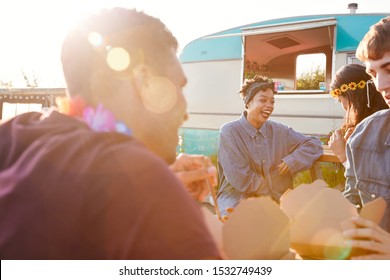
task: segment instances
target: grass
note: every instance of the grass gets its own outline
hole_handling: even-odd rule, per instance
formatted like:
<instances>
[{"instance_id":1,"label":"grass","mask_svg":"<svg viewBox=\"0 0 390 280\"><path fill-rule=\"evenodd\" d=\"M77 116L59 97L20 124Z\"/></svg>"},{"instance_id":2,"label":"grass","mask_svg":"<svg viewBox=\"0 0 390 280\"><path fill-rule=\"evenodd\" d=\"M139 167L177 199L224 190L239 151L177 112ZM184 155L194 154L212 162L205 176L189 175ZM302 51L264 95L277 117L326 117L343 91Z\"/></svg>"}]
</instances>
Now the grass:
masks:
<instances>
[{"instance_id":1,"label":"grass","mask_svg":"<svg viewBox=\"0 0 390 280\"><path fill-rule=\"evenodd\" d=\"M344 190L345 181L344 172L345 170L342 164L337 163L320 162L321 169L324 181L327 183L330 188L335 188L340 190ZM312 179L308 170L305 171L298 174L294 177L294 187L295 187L301 184L307 184L312 182Z\"/></svg>"}]
</instances>

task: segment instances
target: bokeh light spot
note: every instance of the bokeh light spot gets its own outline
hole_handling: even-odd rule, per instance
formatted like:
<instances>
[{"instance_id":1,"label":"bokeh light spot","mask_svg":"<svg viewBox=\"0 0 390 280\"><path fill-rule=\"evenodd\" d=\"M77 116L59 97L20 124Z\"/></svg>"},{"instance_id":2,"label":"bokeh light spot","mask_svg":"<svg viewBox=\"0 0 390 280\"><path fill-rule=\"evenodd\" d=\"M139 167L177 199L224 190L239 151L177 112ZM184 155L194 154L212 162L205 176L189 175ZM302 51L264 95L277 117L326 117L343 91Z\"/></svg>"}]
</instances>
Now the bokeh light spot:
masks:
<instances>
[{"instance_id":1,"label":"bokeh light spot","mask_svg":"<svg viewBox=\"0 0 390 280\"><path fill-rule=\"evenodd\" d=\"M176 89L172 82L166 78L162 77L152 77L148 82L147 86L145 86L141 94L142 101L147 109L155 113L163 113L167 112L172 109L175 104L177 100L177 94Z\"/></svg>"},{"instance_id":2,"label":"bokeh light spot","mask_svg":"<svg viewBox=\"0 0 390 280\"><path fill-rule=\"evenodd\" d=\"M90 32L88 36L88 40L91 45L95 47L101 46L103 42L103 37L97 32Z\"/></svg>"},{"instance_id":3,"label":"bokeh light spot","mask_svg":"<svg viewBox=\"0 0 390 280\"><path fill-rule=\"evenodd\" d=\"M108 50L106 58L107 63L111 69L115 70L116 71L122 71L128 68L130 64L130 56L128 53L125 49L119 47L115 47Z\"/></svg>"},{"instance_id":4,"label":"bokeh light spot","mask_svg":"<svg viewBox=\"0 0 390 280\"><path fill-rule=\"evenodd\" d=\"M351 248L345 246L345 240L340 231L333 228L322 228L321 230L317 231L314 235L312 240L312 244L321 244L323 251L323 255L325 259L332 259L336 260L345 259L348 257L351 252Z\"/></svg>"}]
</instances>

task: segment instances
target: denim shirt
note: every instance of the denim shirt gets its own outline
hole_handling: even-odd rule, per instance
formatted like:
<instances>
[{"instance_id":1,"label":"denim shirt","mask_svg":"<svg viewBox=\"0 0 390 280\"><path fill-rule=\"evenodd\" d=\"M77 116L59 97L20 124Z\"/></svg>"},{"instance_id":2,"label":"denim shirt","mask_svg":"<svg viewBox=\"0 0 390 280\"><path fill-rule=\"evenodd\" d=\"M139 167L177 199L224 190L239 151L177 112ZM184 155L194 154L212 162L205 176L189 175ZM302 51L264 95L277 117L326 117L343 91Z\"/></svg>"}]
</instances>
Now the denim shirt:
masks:
<instances>
[{"instance_id":1,"label":"denim shirt","mask_svg":"<svg viewBox=\"0 0 390 280\"><path fill-rule=\"evenodd\" d=\"M346 176L346 187L345 194L350 193L355 187L360 191L363 204L368 201L380 196L386 200L387 206L385 213L380 225L386 230L390 232L390 110L386 109L378 112L363 120L357 127L347 142L347 146L346 150L347 160L345 176Z\"/></svg>"},{"instance_id":2,"label":"denim shirt","mask_svg":"<svg viewBox=\"0 0 390 280\"><path fill-rule=\"evenodd\" d=\"M227 215L226 208L234 208L242 199L253 196L268 195L278 201L280 197L288 188L292 188L293 184L293 175L304 170L309 169L316 160L322 155L323 151L321 143L318 139L306 136L281 123L269 120L264 123L259 130L253 127L246 118L246 112L243 112L240 119L224 124L220 130L220 136L218 152L218 166L220 186L217 196L217 201L222 216ZM283 161L286 163L290 171L285 175L279 175L277 166Z\"/></svg>"}]
</instances>

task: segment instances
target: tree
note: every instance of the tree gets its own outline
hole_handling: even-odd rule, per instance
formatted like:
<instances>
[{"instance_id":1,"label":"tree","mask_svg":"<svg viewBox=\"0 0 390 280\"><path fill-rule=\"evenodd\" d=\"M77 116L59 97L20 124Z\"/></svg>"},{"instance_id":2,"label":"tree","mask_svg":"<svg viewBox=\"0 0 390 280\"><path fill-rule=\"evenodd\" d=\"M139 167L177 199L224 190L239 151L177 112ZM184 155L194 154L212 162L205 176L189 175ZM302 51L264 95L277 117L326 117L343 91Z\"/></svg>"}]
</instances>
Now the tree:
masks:
<instances>
[{"instance_id":1,"label":"tree","mask_svg":"<svg viewBox=\"0 0 390 280\"><path fill-rule=\"evenodd\" d=\"M37 79L35 75L35 73L33 73L33 83L32 81L31 83L29 78L24 71L22 67L21 71L27 87L34 88L38 86Z\"/></svg>"},{"instance_id":2,"label":"tree","mask_svg":"<svg viewBox=\"0 0 390 280\"><path fill-rule=\"evenodd\" d=\"M12 81L5 82L2 80L0 80L0 88L11 88L13 87L12 82Z\"/></svg>"},{"instance_id":3,"label":"tree","mask_svg":"<svg viewBox=\"0 0 390 280\"><path fill-rule=\"evenodd\" d=\"M318 90L319 88L319 83L325 81L325 71L321 66L317 66L316 68L303 73L298 77L297 82L297 90Z\"/></svg>"}]
</instances>

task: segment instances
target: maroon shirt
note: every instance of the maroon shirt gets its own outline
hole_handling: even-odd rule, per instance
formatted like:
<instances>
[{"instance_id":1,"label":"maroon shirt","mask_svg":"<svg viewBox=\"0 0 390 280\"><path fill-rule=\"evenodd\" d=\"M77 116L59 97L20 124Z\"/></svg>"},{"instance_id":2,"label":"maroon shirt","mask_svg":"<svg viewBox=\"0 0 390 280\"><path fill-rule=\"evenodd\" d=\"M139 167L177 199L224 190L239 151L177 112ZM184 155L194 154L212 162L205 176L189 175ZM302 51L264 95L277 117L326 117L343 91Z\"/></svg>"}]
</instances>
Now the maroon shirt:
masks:
<instances>
[{"instance_id":1,"label":"maroon shirt","mask_svg":"<svg viewBox=\"0 0 390 280\"><path fill-rule=\"evenodd\" d=\"M149 151L141 144L132 138L118 133L99 133L92 131L83 123L74 118L54 112L42 121L40 113L29 113L18 116L0 127L0 259L197 259L215 257L219 258L219 253L206 227L199 207L176 177L168 168L167 164Z\"/></svg>"}]
</instances>

